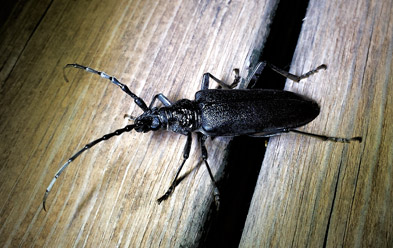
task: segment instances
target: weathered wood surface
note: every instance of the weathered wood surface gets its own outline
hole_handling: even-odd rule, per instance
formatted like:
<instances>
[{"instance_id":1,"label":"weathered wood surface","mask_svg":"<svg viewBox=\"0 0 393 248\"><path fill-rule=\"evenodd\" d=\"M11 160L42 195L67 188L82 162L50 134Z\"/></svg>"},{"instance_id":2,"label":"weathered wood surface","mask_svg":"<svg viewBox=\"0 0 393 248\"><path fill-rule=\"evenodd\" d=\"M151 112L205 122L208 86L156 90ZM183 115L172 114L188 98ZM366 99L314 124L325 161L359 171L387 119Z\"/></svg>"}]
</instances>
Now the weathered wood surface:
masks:
<instances>
[{"instance_id":1,"label":"weathered wood surface","mask_svg":"<svg viewBox=\"0 0 393 248\"><path fill-rule=\"evenodd\" d=\"M324 62L328 65L328 69L312 76L299 84L288 81L287 90L298 92L316 100L321 105L321 112L318 118L301 130L344 137L363 136L363 143L336 144L294 134L271 138L241 240L241 247L393 247L393 235L393 107L393 1L331 1L311 0L293 61L292 72L299 74L307 71Z\"/></svg>"},{"instance_id":2,"label":"weathered wood surface","mask_svg":"<svg viewBox=\"0 0 393 248\"><path fill-rule=\"evenodd\" d=\"M41 202L45 190L56 171L69 157L87 143L127 124L123 114L139 115L141 111L126 94L109 82L97 76L76 69L67 71L70 82L66 83L63 78L62 69L65 64L75 62L105 71L129 86L131 90L149 103L154 94L162 92L171 99L192 98L199 88L202 74L207 71L228 82L234 67L240 68L244 77L253 50L262 45L275 1L133 1L93 0L89 1L61 1L17 2L2 29L0 60L2 64L1 71L0 125L1 129L0 210L0 246L67 247L71 246L108 247L166 247L191 246L196 244L203 230L203 225L212 206L212 186L205 167L198 167L200 152L196 142L192 146L192 154L183 171L190 174L183 180L170 199L158 205L155 200L166 191L182 158L185 137L162 131L143 134L131 132L97 145L74 161L58 179L48 199L48 212L43 211ZM227 140L218 138L207 143L210 164L215 175L219 178Z\"/></svg>"}]
</instances>

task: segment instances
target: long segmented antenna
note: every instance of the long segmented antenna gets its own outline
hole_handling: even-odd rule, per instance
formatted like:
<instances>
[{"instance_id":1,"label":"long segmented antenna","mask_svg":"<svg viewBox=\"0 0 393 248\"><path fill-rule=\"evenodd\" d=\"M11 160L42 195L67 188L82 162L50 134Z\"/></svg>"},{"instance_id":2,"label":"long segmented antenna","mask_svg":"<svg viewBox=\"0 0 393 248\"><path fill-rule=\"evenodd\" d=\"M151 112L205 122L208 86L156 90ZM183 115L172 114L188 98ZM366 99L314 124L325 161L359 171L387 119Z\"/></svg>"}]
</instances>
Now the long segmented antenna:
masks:
<instances>
[{"instance_id":1,"label":"long segmented antenna","mask_svg":"<svg viewBox=\"0 0 393 248\"><path fill-rule=\"evenodd\" d=\"M121 135L122 133L132 131L135 127L134 123L126 126L111 133L107 134L100 138L91 142L86 145L79 151L72 156L67 161L57 172L47 188L43 198L43 208L46 212L46 207L45 205L48 195L57 179L70 163L74 160L85 151L89 149L98 143L109 139L115 136Z\"/></svg>"},{"instance_id":2,"label":"long segmented antenna","mask_svg":"<svg viewBox=\"0 0 393 248\"><path fill-rule=\"evenodd\" d=\"M109 75L104 72L96 70L92 68L88 67L78 64L67 64L63 69L63 75L66 82L68 82L68 80L66 76L65 69L71 67L84 70L88 72L96 74L104 78L109 80L113 83L118 86L127 94L133 98L135 103L144 111L148 110L148 108L146 104L143 100L143 99L139 97L129 90L129 89L126 85L122 84L119 80L114 77Z\"/></svg>"}]
</instances>

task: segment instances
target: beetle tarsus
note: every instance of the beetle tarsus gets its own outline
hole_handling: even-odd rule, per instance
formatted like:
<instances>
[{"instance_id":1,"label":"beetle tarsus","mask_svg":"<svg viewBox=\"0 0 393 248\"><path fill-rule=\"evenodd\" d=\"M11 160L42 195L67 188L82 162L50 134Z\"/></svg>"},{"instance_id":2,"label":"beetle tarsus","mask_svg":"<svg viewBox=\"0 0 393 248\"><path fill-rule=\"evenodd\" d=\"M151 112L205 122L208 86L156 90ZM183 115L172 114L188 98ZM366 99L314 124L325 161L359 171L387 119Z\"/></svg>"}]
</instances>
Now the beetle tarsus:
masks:
<instances>
[{"instance_id":1,"label":"beetle tarsus","mask_svg":"<svg viewBox=\"0 0 393 248\"><path fill-rule=\"evenodd\" d=\"M317 67L317 68L306 73L299 76L298 77L298 81L295 82L298 82L303 79L308 77L316 73L320 70L322 69L326 70L327 68L328 67L324 64L321 65Z\"/></svg>"},{"instance_id":2,"label":"beetle tarsus","mask_svg":"<svg viewBox=\"0 0 393 248\"><path fill-rule=\"evenodd\" d=\"M214 199L216 207L216 210L219 211L220 205L220 194L217 187L215 187L214 190Z\"/></svg>"},{"instance_id":3,"label":"beetle tarsus","mask_svg":"<svg viewBox=\"0 0 393 248\"><path fill-rule=\"evenodd\" d=\"M333 142L350 143L352 141L358 141L360 144L362 141L362 137L345 138L335 137L330 137L326 136L326 140L333 141Z\"/></svg>"},{"instance_id":4,"label":"beetle tarsus","mask_svg":"<svg viewBox=\"0 0 393 248\"><path fill-rule=\"evenodd\" d=\"M159 204L163 201L165 200L170 196L174 189L175 188L171 186L164 195L163 195L159 198L157 200L158 204Z\"/></svg>"}]
</instances>

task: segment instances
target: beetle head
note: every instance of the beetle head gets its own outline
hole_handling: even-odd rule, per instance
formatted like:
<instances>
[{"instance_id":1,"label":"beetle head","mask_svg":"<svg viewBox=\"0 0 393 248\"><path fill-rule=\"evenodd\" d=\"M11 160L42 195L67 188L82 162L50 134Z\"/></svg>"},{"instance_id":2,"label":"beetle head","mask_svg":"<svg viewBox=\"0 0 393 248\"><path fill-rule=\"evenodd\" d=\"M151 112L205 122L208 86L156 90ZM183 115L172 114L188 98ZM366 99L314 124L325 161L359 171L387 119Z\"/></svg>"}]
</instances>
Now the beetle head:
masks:
<instances>
[{"instance_id":1,"label":"beetle head","mask_svg":"<svg viewBox=\"0 0 393 248\"><path fill-rule=\"evenodd\" d=\"M149 109L142 114L138 117L136 118L134 123L135 125L135 131L140 132L145 132L158 130L161 126L161 122L159 116L159 114L156 107L151 109Z\"/></svg>"}]
</instances>

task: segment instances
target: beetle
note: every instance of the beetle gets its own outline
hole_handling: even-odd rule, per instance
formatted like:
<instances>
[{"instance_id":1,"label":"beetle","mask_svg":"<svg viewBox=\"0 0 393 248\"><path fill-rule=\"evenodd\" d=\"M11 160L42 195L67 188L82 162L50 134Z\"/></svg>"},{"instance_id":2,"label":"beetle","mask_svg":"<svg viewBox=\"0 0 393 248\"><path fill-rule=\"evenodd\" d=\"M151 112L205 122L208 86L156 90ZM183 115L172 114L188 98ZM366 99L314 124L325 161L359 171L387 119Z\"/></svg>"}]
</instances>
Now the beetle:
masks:
<instances>
[{"instance_id":1,"label":"beetle","mask_svg":"<svg viewBox=\"0 0 393 248\"><path fill-rule=\"evenodd\" d=\"M281 90L251 89L234 89L240 81L239 70L234 70L235 80L230 86L209 73L203 74L201 90L196 92L194 100L182 99L172 103L166 96L161 93L155 95L148 107L143 99L132 92L116 78L105 73L79 64L68 64L63 68L64 78L68 81L65 72L66 68L77 68L100 76L111 81L132 98L137 106L144 112L136 118L128 115L124 116L134 120L134 123L117 130L89 143L67 160L57 172L47 188L43 198L43 208L46 212L46 202L48 195L57 179L67 166L85 151L99 143L126 132L135 131L144 133L164 129L187 136L187 138L183 153L183 159L169 188L156 202L160 203L168 198L174 190L178 182L179 175L189 155L192 141L191 133L196 132L201 148L202 159L206 167L214 188L213 193L217 209L219 208L220 194L207 160L208 156L205 142L208 137L246 135L264 137L276 135L281 133L294 132L329 141L348 143L352 141L362 142L362 137L345 138L333 137L305 132L294 129L309 123L319 115L320 109L316 102L301 95L292 92ZM260 62L255 68L246 82L246 85L258 76L266 66L285 77L297 82L327 67L323 64L316 68L300 76L294 75L266 62ZM221 89L209 89L209 78L220 84ZM157 100L165 106L159 107L154 105Z\"/></svg>"}]
</instances>

